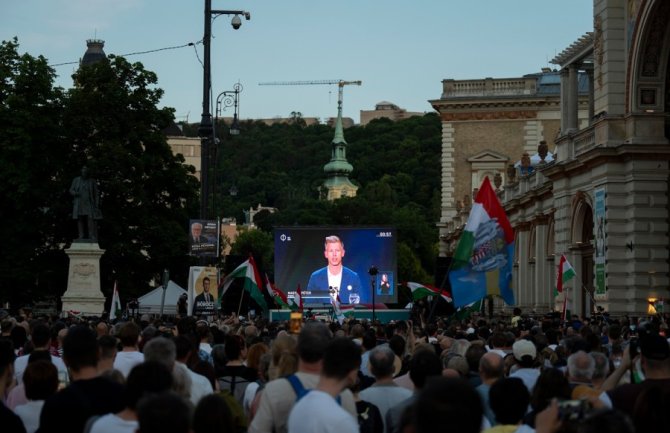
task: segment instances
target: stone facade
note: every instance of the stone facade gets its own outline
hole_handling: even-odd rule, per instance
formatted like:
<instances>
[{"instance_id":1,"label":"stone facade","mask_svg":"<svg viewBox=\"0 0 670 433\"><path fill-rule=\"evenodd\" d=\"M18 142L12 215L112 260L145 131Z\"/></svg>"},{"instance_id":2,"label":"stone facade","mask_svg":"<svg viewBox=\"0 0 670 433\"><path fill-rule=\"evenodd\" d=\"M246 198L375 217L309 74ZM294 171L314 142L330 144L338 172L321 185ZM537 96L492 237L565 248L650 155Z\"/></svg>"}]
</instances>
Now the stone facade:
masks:
<instances>
[{"instance_id":1,"label":"stone facade","mask_svg":"<svg viewBox=\"0 0 670 433\"><path fill-rule=\"evenodd\" d=\"M527 310L544 311L561 307L565 293L554 298L552 291L556 284L556 269L560 255L564 253L577 275L566 284L570 311L582 315L589 315L597 305L615 315L641 316L652 311L649 306L656 300L669 298L669 209L670 148L666 132L670 130L666 121L670 49L670 3L660 0L638 1L594 0L594 31L571 45L552 61L560 70L560 127L541 125L557 132L554 137L544 132L543 137L555 152L555 159L544 164L536 164L529 174L507 179L500 195L516 234L516 248L514 284L518 305ZM578 84L579 74L587 74L591 91L585 101ZM443 194L443 228L449 229ZM459 195L461 182L457 175L454 183Z\"/></svg>"},{"instance_id":2,"label":"stone facade","mask_svg":"<svg viewBox=\"0 0 670 433\"><path fill-rule=\"evenodd\" d=\"M430 102L440 114L442 121L442 191L441 218L438 224L440 231L440 256L449 256L453 250L460 233L460 228L466 221L474 191L487 176L493 181L497 173L506 184L508 166L521 158L523 153L535 154L540 142L544 140L553 150L560 125L560 89L558 72L546 69L539 73L511 79L455 80L444 80L441 98ZM585 75L581 84L579 120L587 124L588 106L588 91Z\"/></svg>"}]
</instances>

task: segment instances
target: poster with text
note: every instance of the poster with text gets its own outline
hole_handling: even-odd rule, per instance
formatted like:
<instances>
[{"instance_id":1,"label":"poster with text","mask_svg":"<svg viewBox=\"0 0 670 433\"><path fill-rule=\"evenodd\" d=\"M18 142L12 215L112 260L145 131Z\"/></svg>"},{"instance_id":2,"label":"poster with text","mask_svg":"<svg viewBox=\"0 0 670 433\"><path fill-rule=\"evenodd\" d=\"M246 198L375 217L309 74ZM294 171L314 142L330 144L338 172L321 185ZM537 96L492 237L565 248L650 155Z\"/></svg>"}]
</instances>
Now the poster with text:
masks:
<instances>
[{"instance_id":1,"label":"poster with text","mask_svg":"<svg viewBox=\"0 0 670 433\"><path fill-rule=\"evenodd\" d=\"M189 226L189 251L191 255L200 256L208 256L217 257L219 250L219 241L220 237L219 230L219 225L217 220L213 220L191 219Z\"/></svg>"},{"instance_id":2,"label":"poster with text","mask_svg":"<svg viewBox=\"0 0 670 433\"><path fill-rule=\"evenodd\" d=\"M195 266L190 268L188 286L188 296L189 314L196 316L216 316L218 309L218 288L219 272L217 268L213 267L207 267Z\"/></svg>"}]
</instances>

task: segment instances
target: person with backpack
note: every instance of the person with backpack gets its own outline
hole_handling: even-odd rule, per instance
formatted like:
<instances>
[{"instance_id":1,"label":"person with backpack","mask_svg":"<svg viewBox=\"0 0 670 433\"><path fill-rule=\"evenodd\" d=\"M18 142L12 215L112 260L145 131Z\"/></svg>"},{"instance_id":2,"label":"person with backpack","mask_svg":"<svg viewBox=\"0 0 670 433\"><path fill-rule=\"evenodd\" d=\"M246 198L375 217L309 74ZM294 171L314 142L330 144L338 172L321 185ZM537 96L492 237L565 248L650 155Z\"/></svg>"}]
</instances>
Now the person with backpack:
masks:
<instances>
[{"instance_id":1,"label":"person with backpack","mask_svg":"<svg viewBox=\"0 0 670 433\"><path fill-rule=\"evenodd\" d=\"M244 339L238 335L227 335L225 338L224 351L227 361L220 373L217 379L220 391L230 391L242 408L246 389L250 383L254 383L257 379L257 370L244 365L244 359L247 350Z\"/></svg>"},{"instance_id":2,"label":"person with backpack","mask_svg":"<svg viewBox=\"0 0 670 433\"><path fill-rule=\"evenodd\" d=\"M249 427L249 433L263 433L267 432L286 433L289 414L298 396L303 394L306 390L315 388L318 384L323 365L323 357L332 335L326 324L321 322L306 322L302 328L298 337L297 351L299 356L298 371L293 375L288 376L296 379L280 378L270 381L265 387L262 393L258 410ZM342 408L349 412L354 420L357 415L356 405L351 391L346 389L340 393ZM360 347L358 357L360 362Z\"/></svg>"},{"instance_id":3,"label":"person with backpack","mask_svg":"<svg viewBox=\"0 0 670 433\"><path fill-rule=\"evenodd\" d=\"M289 415L288 422L288 433L294 433L359 433L358 419L341 407L339 394L357 381L360 364L360 347L350 339L345 337L339 337L331 341L326 349L323 359L323 368L316 388L306 391L303 396L299 396Z\"/></svg>"}]
</instances>

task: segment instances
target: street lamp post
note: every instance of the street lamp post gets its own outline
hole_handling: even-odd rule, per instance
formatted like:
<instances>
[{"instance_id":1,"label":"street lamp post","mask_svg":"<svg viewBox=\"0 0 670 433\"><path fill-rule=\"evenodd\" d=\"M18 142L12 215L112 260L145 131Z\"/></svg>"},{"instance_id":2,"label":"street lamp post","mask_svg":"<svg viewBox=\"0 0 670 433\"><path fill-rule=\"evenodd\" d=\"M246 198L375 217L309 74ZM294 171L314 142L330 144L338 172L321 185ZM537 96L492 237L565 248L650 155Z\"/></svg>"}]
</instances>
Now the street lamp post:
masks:
<instances>
[{"instance_id":1,"label":"street lamp post","mask_svg":"<svg viewBox=\"0 0 670 433\"><path fill-rule=\"evenodd\" d=\"M240 134L239 115L239 94L243 91L243 86L238 82L233 86L233 90L222 91L216 98L215 111L215 116L213 128L214 160L214 178L212 196L212 207L216 212L217 208L217 197L218 187L221 182L221 177L217 178L220 173L218 168L219 160L220 142L217 136L216 130L219 126L219 117L222 111L229 107L234 107L233 119L229 129L229 134L234 136Z\"/></svg>"},{"instance_id":2,"label":"street lamp post","mask_svg":"<svg viewBox=\"0 0 670 433\"><path fill-rule=\"evenodd\" d=\"M211 5L211 0L205 0L203 48L204 52L203 73L203 94L202 115L198 133L201 139L201 196L200 219L207 219L208 215L209 183L209 149L213 134L212 116L210 110L211 74L210 52L211 50L211 26L213 18L222 15L233 15L231 22L232 27L236 30L240 28L242 23L240 15L244 16L246 20L250 20L250 13L242 10L212 10Z\"/></svg>"},{"instance_id":3,"label":"street lamp post","mask_svg":"<svg viewBox=\"0 0 670 433\"><path fill-rule=\"evenodd\" d=\"M230 135L239 135L240 131L239 118L239 94L243 91L243 86L238 82L233 86L233 90L222 91L217 97L216 102L216 113L215 126L218 126L218 119L222 111L229 107L234 107L233 118L229 131Z\"/></svg>"}]
</instances>

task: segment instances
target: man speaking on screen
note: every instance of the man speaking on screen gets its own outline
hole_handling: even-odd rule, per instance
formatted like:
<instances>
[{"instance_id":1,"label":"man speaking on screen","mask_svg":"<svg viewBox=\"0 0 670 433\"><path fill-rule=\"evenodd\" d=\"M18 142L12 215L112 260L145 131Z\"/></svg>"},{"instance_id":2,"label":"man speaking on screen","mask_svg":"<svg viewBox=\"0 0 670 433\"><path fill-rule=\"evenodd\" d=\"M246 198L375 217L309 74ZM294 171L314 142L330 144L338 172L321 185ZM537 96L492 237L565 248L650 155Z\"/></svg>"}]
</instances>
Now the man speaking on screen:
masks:
<instances>
[{"instance_id":1,"label":"man speaking on screen","mask_svg":"<svg viewBox=\"0 0 670 433\"><path fill-rule=\"evenodd\" d=\"M336 236L329 236L325 238L324 251L324 256L328 262L327 266L312 273L309 280L307 289L313 293L316 291L328 291L332 299L339 297L340 302L345 303L356 304L360 303L360 294L361 282L357 273L348 268L343 265L342 260L345 255L344 243Z\"/></svg>"}]
</instances>

